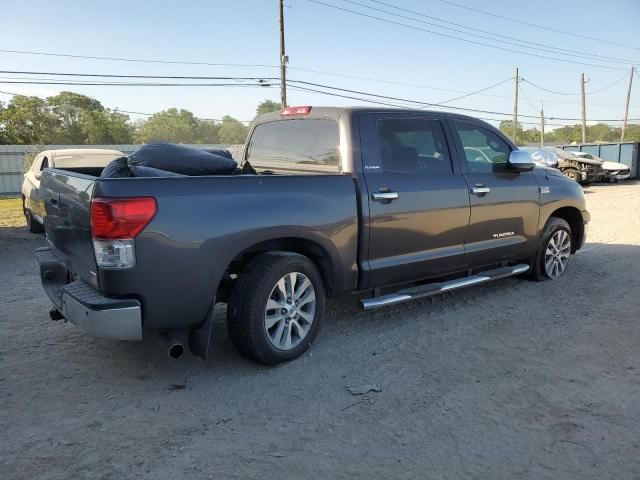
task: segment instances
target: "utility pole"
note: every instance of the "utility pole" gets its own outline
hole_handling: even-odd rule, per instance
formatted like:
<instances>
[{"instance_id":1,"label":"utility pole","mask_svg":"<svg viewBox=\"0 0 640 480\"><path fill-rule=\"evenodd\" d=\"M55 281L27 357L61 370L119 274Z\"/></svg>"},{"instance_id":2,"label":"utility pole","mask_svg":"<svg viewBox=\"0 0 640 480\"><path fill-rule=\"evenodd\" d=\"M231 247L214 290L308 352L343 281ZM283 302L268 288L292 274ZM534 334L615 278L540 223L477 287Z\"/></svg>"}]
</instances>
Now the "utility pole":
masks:
<instances>
[{"instance_id":1,"label":"utility pole","mask_svg":"<svg viewBox=\"0 0 640 480\"><path fill-rule=\"evenodd\" d=\"M580 86L581 90L581 106L582 128L582 143L586 143L586 117L585 94L585 86L584 73L582 73L581 76Z\"/></svg>"},{"instance_id":2,"label":"utility pole","mask_svg":"<svg viewBox=\"0 0 640 480\"><path fill-rule=\"evenodd\" d=\"M625 131L627 126L628 114L629 107L632 88L632 84L634 73L634 67L631 67L630 75L627 94L626 101L624 119L622 128L621 133L621 142L624 142Z\"/></svg>"},{"instance_id":3,"label":"utility pole","mask_svg":"<svg viewBox=\"0 0 640 480\"><path fill-rule=\"evenodd\" d=\"M518 104L519 82L519 70L516 66L514 76L514 99L513 122L513 140L514 144L517 144L517 136L518 114Z\"/></svg>"},{"instance_id":4,"label":"utility pole","mask_svg":"<svg viewBox=\"0 0 640 480\"><path fill-rule=\"evenodd\" d=\"M540 113L541 117L541 123L540 128L541 126L540 137L540 144L542 148L544 145L545 122L543 105L542 104Z\"/></svg>"},{"instance_id":5,"label":"utility pole","mask_svg":"<svg viewBox=\"0 0 640 480\"><path fill-rule=\"evenodd\" d=\"M280 72L281 94L281 108L283 109L287 107L286 89L286 64L288 60L285 53L285 46L284 23L283 4L283 0L278 0L279 6L279 22L280 44Z\"/></svg>"}]
</instances>

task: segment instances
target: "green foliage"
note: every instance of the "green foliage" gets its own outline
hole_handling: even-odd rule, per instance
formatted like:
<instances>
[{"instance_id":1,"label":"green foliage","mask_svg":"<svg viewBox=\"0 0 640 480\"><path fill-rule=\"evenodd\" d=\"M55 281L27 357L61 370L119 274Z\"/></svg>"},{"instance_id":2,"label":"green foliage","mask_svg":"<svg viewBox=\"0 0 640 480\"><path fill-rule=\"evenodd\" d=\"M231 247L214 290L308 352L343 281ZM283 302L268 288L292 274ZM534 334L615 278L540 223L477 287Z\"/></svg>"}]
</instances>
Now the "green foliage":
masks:
<instances>
[{"instance_id":1,"label":"green foliage","mask_svg":"<svg viewBox=\"0 0 640 480\"><path fill-rule=\"evenodd\" d=\"M218 133L220 142L226 144L241 144L245 142L248 132L248 127L241 123L241 122L230 116L224 116Z\"/></svg>"},{"instance_id":2,"label":"green foliage","mask_svg":"<svg viewBox=\"0 0 640 480\"><path fill-rule=\"evenodd\" d=\"M257 106L256 115L261 115L272 112L279 111L281 107L280 103L270 100L265 100Z\"/></svg>"},{"instance_id":3,"label":"green foliage","mask_svg":"<svg viewBox=\"0 0 640 480\"><path fill-rule=\"evenodd\" d=\"M24 172L27 172L30 168L35 158L38 154L47 148L43 145L32 145L30 149L24 154Z\"/></svg>"},{"instance_id":4,"label":"green foliage","mask_svg":"<svg viewBox=\"0 0 640 480\"><path fill-rule=\"evenodd\" d=\"M142 143L148 143L161 141L175 143L189 143L193 144L202 143L218 143L218 132L220 127L212 121L202 120L198 119L188 110L172 108L155 114L140 126L136 134L136 141Z\"/></svg>"},{"instance_id":5,"label":"green foliage","mask_svg":"<svg viewBox=\"0 0 640 480\"><path fill-rule=\"evenodd\" d=\"M84 138L82 143L91 144L129 144L133 142L133 130L129 122L129 116L112 110L94 110L81 112L80 119L81 131Z\"/></svg>"},{"instance_id":6,"label":"green foliage","mask_svg":"<svg viewBox=\"0 0 640 480\"><path fill-rule=\"evenodd\" d=\"M574 124L556 128L554 130L545 132L545 143L569 144L574 143L582 143L582 131L581 124ZM611 127L606 124L601 123L587 126L587 143L606 142L616 142L620 141L621 131L621 127ZM540 131L535 127L524 131L520 123L518 126L517 141L518 145L538 144L540 141ZM640 141L640 125L628 125L625 135L625 141ZM500 130L510 138L513 136L513 121L502 121L499 126Z\"/></svg>"},{"instance_id":7,"label":"green foliage","mask_svg":"<svg viewBox=\"0 0 640 480\"><path fill-rule=\"evenodd\" d=\"M16 96L12 100L0 113L0 123L3 127L3 141L9 144L42 144L51 143L54 137L53 133L56 127L56 121L45 100L32 96Z\"/></svg>"},{"instance_id":8,"label":"green foliage","mask_svg":"<svg viewBox=\"0 0 640 480\"><path fill-rule=\"evenodd\" d=\"M57 143L66 144L79 144L85 142L85 135L83 131L83 119L89 114L104 112L104 108L100 102L92 98L79 94L71 92L61 92L60 94L50 97L46 100L51 112L57 121L56 133Z\"/></svg>"},{"instance_id":9,"label":"green foliage","mask_svg":"<svg viewBox=\"0 0 640 480\"><path fill-rule=\"evenodd\" d=\"M131 122L128 116L115 110L106 109L98 100L72 92L61 92L60 94L43 99L33 96L15 96L7 103L0 102L0 144L27 144L36 145L59 144L114 144L145 143L160 141L179 143L208 144L239 144L245 141L249 128L231 116L224 116L222 122L199 119L189 110L172 108L155 114L148 119ZM545 143L578 144L582 141L581 125L575 124L556 128L545 133ZM587 126L587 142L619 142L621 130L618 126L613 128L605 124ZM536 128L524 129L522 124L518 124L517 140L519 145L538 144L540 140L540 131ZM264 100L255 108L258 115L280 110L280 103L270 100ZM625 141L640 141L640 125L628 125L625 136ZM507 120L500 123L499 127L510 139L513 135L513 122Z\"/></svg>"}]
</instances>

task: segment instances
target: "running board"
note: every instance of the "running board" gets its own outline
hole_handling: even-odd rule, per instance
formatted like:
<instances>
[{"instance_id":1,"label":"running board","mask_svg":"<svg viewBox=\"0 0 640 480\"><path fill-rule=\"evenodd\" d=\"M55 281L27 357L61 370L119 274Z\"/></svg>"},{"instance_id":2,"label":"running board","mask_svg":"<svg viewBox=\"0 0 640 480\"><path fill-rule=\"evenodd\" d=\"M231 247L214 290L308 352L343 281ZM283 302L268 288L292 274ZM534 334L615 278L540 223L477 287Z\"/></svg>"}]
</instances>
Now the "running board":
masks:
<instances>
[{"instance_id":1,"label":"running board","mask_svg":"<svg viewBox=\"0 0 640 480\"><path fill-rule=\"evenodd\" d=\"M445 282L432 283L415 287L407 288L394 293L362 299L360 300L361 306L364 310L369 310L377 308L435 295L445 292L480 284L525 273L530 269L529 265L525 264L519 264L514 266L497 268L466 277Z\"/></svg>"}]
</instances>

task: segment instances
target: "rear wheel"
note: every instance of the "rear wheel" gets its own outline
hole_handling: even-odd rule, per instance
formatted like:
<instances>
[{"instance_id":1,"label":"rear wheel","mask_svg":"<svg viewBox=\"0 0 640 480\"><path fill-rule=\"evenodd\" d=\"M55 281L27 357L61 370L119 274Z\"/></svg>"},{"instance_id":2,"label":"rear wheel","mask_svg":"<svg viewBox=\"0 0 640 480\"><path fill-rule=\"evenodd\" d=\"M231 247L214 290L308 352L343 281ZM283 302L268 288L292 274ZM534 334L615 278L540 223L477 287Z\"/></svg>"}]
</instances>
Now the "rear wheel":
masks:
<instances>
[{"instance_id":1,"label":"rear wheel","mask_svg":"<svg viewBox=\"0 0 640 480\"><path fill-rule=\"evenodd\" d=\"M531 272L532 278L537 281L541 281L558 278L565 273L570 258L572 246L572 233L569 224L563 219L555 217L551 217L547 222L542 233Z\"/></svg>"},{"instance_id":2,"label":"rear wheel","mask_svg":"<svg viewBox=\"0 0 640 480\"><path fill-rule=\"evenodd\" d=\"M228 328L231 341L239 352L248 357L264 364L273 365L294 359L306 351L316 337L324 314L325 294L321 276L312 262L302 255L284 252L274 252L260 255L254 259L239 277L230 297L227 316Z\"/></svg>"}]
</instances>

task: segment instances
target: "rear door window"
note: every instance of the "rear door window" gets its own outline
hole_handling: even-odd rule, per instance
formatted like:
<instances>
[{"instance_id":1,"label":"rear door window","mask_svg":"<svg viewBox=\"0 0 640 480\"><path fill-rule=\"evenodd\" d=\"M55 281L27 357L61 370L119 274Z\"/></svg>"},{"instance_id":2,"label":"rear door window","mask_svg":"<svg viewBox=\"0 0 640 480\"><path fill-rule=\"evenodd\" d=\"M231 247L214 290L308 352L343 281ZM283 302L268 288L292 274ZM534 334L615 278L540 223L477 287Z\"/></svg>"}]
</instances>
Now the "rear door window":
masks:
<instances>
[{"instance_id":1,"label":"rear door window","mask_svg":"<svg viewBox=\"0 0 640 480\"><path fill-rule=\"evenodd\" d=\"M338 173L340 168L338 124L334 121L326 119L291 119L270 122L258 125L254 130L249 142L246 158L254 168L260 170L316 172Z\"/></svg>"},{"instance_id":2,"label":"rear door window","mask_svg":"<svg viewBox=\"0 0 640 480\"><path fill-rule=\"evenodd\" d=\"M439 121L431 119L411 119L393 118L395 119L378 119L376 127L379 146L379 157L382 170L392 172L417 173L436 175L441 174L452 174L453 170L444 132Z\"/></svg>"}]
</instances>

